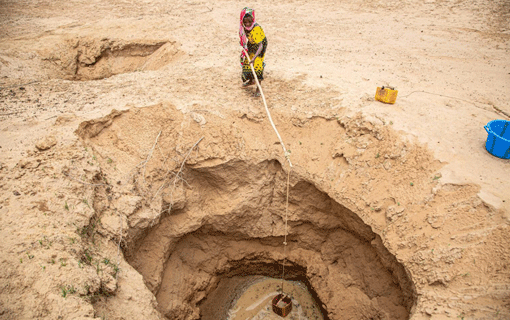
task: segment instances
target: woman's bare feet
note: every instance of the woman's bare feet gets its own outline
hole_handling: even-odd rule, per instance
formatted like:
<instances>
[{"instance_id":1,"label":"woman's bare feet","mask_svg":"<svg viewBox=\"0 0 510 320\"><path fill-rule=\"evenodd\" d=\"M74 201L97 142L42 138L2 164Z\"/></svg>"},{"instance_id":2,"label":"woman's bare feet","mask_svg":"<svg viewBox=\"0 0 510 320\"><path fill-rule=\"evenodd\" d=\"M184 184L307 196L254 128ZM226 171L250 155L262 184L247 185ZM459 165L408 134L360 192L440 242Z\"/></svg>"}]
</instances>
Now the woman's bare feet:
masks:
<instances>
[{"instance_id":1,"label":"woman's bare feet","mask_svg":"<svg viewBox=\"0 0 510 320\"><path fill-rule=\"evenodd\" d=\"M259 80L259 87L258 85L255 94L254 92L254 97L260 97L261 95L261 86L262 82L263 81Z\"/></svg>"},{"instance_id":2,"label":"woman's bare feet","mask_svg":"<svg viewBox=\"0 0 510 320\"><path fill-rule=\"evenodd\" d=\"M253 85L255 82L253 80L249 80L247 81L242 84L242 87L245 87Z\"/></svg>"}]
</instances>

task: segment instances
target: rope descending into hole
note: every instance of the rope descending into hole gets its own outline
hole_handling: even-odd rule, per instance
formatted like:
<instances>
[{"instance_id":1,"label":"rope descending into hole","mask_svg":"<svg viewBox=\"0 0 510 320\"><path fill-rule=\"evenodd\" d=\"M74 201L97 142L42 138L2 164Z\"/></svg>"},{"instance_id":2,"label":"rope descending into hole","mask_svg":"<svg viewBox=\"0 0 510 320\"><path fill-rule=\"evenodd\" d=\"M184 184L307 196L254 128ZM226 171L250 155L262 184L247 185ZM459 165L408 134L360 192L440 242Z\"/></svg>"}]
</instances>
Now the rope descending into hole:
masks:
<instances>
[{"instance_id":1,"label":"rope descending into hole","mask_svg":"<svg viewBox=\"0 0 510 320\"><path fill-rule=\"evenodd\" d=\"M287 258L286 250L287 246L287 236L288 216L288 211L289 195L290 167L288 171L287 182L286 202L285 217L285 232L283 246L284 244L284 258L282 262L282 293L284 293L284 286L285 266L285 262Z\"/></svg>"},{"instance_id":2,"label":"rope descending into hole","mask_svg":"<svg viewBox=\"0 0 510 320\"><path fill-rule=\"evenodd\" d=\"M289 164L289 167L287 179L286 205L285 214L285 222L284 243L283 241L284 249L284 257L282 261L282 293L285 297L284 287L285 271L285 263L287 259L287 244L288 222L288 210L289 196L290 176L290 172L292 168L292 164L290 160L290 154L286 148L281 137L276 128L274 124L266 102L265 97L259 82L253 66L250 62L251 62L248 52L243 48L244 53L248 60L252 73L262 97L266 112L269 120L276 134L283 149L285 157Z\"/></svg>"},{"instance_id":3,"label":"rope descending into hole","mask_svg":"<svg viewBox=\"0 0 510 320\"><path fill-rule=\"evenodd\" d=\"M264 95L257 76L253 67L250 63L250 67L255 80L258 87L261 93L261 94L268 118L276 134L283 149L285 157L288 162L290 167L292 168L292 164L289 158L290 154L285 147L285 146L274 124L266 102L265 97ZM247 58L249 63L251 62L248 52L243 48L243 50Z\"/></svg>"}]
</instances>

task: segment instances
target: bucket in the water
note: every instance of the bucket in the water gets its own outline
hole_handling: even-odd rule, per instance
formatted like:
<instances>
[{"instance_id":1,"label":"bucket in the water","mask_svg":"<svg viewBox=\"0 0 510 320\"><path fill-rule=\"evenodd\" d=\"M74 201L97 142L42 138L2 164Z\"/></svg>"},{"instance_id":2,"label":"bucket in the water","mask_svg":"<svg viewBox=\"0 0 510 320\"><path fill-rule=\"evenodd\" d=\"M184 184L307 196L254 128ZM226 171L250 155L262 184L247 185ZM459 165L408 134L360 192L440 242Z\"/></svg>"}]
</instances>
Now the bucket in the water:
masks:
<instances>
[{"instance_id":1,"label":"bucket in the water","mask_svg":"<svg viewBox=\"0 0 510 320\"><path fill-rule=\"evenodd\" d=\"M497 157L504 159L510 159L510 121L502 120L492 120L486 125L484 127L488 134L487 140L485 146L486 150L491 154Z\"/></svg>"},{"instance_id":2,"label":"bucket in the water","mask_svg":"<svg viewBox=\"0 0 510 320\"><path fill-rule=\"evenodd\" d=\"M272 299L272 308L274 313L275 313L281 317L286 317L291 312L292 308L292 299L288 296L284 294L281 293L276 296Z\"/></svg>"}]
</instances>

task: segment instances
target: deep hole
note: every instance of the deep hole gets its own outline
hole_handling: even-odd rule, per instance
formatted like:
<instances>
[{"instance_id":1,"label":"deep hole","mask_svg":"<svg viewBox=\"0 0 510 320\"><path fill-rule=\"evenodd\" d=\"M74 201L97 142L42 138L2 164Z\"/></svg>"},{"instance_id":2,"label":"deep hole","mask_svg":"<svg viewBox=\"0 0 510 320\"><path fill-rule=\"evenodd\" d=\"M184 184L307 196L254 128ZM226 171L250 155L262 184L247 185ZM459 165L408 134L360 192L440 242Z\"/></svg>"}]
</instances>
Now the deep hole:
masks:
<instances>
[{"instance_id":1,"label":"deep hole","mask_svg":"<svg viewBox=\"0 0 510 320\"><path fill-rule=\"evenodd\" d=\"M182 176L186 180L168 184L158 192L159 199L152 199L150 207L144 205L136 188L142 179L134 180L133 195L124 195L129 227L125 241L124 253L129 263L141 274L148 289L157 297L159 311L167 318L172 320L206 317L205 303L222 279L261 274L278 278L280 262L284 260L295 268L289 268L287 279L297 278L306 284L320 306L324 303L324 316L330 319L408 319L416 300L416 290L408 272L384 245L380 236L358 216L356 205L345 195L337 194L333 197L321 189L321 184L315 185L315 176L295 170L291 171L288 207L288 251L285 257L282 243L285 232L287 172L277 160L238 159L234 156L228 160L221 158L208 158L187 164ZM142 189L152 184L154 190L164 185L166 165L154 163L148 169ZM77 130L78 134L96 139L97 133L110 119L106 118L100 121L86 123ZM116 130L135 124L146 109L139 113L112 114L120 123ZM174 148L176 137L168 136L167 141L160 141L162 150ZM230 300L226 296L222 308L228 308ZM126 157L133 154L122 151Z\"/></svg>"},{"instance_id":2,"label":"deep hole","mask_svg":"<svg viewBox=\"0 0 510 320\"><path fill-rule=\"evenodd\" d=\"M160 312L168 319L186 319L190 316L206 320L206 306L211 294L221 281L239 277L265 276L280 278L281 270L287 175L278 161L273 160L256 163L239 160L207 166L187 167L186 182L174 190L166 189L161 192L161 219L154 225L131 230L125 253L129 263L141 273L148 288L155 294ZM416 298L414 286L405 268L384 246L379 236L354 212L336 201L305 178L292 175L289 202L288 267L285 279L303 281L320 308L325 319L360 318L375 318L408 319ZM221 307L228 310L231 301L225 296ZM140 213L140 217L153 214L147 211Z\"/></svg>"},{"instance_id":3,"label":"deep hole","mask_svg":"<svg viewBox=\"0 0 510 320\"><path fill-rule=\"evenodd\" d=\"M169 319L181 319L182 314L190 314L194 306L200 308L198 312L203 320L222 318L232 305L232 298L227 294L218 299L222 291L214 291L222 280L260 276L272 277L277 279L281 277L281 259L275 259L281 249L282 237L275 237L256 239L243 236L235 232L231 234L217 231L210 225L206 225L178 240L163 268L163 274L153 290L156 294L162 313ZM389 256L379 257L371 243L355 237L351 232L337 228L328 232L328 236L334 235L338 242L329 243L325 246L336 246L353 245L356 252L342 252L349 257L346 265L342 265L335 253L323 256L324 260L317 263L311 261L295 262L292 256L286 262L286 280L297 280L305 284L321 311L324 319L339 319L339 310L353 308L355 316L360 316L368 307L374 318L389 316L393 319L407 319L411 308L414 303L414 290L402 266L394 260L389 261L390 265L384 266L381 261ZM311 280L309 274L321 273L320 268L352 279L346 284L339 280L338 287L333 283L326 283L327 289L315 287L312 281L320 285L321 281L335 282L335 277L322 272L326 278ZM323 295L340 294L340 297L324 307L317 289L323 289ZM132 262L143 273L154 269L148 260ZM354 293L366 300L365 306L358 306L347 298ZM300 239L294 235L287 239L290 248L300 250ZM235 255L237 250L245 250L235 259L222 262L218 255ZM182 299L182 303L189 305L183 309L175 308L175 299ZM306 227L305 231L309 234L324 232L323 230ZM371 299L382 299L378 305L372 305ZM396 310L381 303L395 304ZM357 290L350 292L351 285ZM296 231L303 226L295 226ZM175 291L177 287L186 289ZM167 229L164 222L161 227ZM368 257L369 262L362 257ZM166 218L171 221L172 216Z\"/></svg>"}]
</instances>

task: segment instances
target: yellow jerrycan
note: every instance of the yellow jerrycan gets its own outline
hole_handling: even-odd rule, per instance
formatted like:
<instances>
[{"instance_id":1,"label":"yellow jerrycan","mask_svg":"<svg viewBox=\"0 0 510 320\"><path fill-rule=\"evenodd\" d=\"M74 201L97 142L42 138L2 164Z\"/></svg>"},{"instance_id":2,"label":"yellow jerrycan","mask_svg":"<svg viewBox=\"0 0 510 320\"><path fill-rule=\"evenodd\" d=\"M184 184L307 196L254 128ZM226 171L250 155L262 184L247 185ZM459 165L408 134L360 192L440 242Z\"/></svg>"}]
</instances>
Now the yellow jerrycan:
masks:
<instances>
[{"instance_id":1,"label":"yellow jerrycan","mask_svg":"<svg viewBox=\"0 0 510 320\"><path fill-rule=\"evenodd\" d=\"M393 104L396 102L398 91L391 87L387 87L383 86L384 87L377 87L376 93L375 96L375 100L380 101L384 103Z\"/></svg>"}]
</instances>

